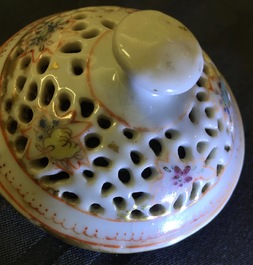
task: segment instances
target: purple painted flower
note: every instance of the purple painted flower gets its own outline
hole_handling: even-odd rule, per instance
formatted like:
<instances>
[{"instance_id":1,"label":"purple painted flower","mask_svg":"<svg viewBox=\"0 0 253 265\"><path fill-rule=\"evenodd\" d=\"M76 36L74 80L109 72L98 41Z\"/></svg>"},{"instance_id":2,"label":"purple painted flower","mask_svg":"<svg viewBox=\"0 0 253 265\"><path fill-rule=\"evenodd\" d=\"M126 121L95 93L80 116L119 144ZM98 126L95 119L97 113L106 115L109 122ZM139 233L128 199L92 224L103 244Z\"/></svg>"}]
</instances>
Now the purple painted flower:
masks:
<instances>
[{"instance_id":1,"label":"purple painted flower","mask_svg":"<svg viewBox=\"0 0 253 265\"><path fill-rule=\"evenodd\" d=\"M186 166L182 171L178 166L175 166L174 169L173 184L175 185L179 185L177 186L182 187L184 183L189 183L193 179L189 174L191 167L190 166Z\"/></svg>"}]
</instances>

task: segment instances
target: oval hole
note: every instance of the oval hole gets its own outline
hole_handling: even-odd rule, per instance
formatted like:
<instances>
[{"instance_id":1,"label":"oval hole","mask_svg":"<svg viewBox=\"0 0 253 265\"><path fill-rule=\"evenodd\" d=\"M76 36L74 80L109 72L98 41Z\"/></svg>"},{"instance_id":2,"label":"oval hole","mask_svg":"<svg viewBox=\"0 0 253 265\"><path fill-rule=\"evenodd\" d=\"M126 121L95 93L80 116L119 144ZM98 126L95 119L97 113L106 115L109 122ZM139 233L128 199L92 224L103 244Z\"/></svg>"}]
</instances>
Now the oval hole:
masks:
<instances>
[{"instance_id":1,"label":"oval hole","mask_svg":"<svg viewBox=\"0 0 253 265\"><path fill-rule=\"evenodd\" d=\"M190 200L195 200L199 193L200 187L200 183L198 182L193 182L191 191L190 196Z\"/></svg>"},{"instance_id":2,"label":"oval hole","mask_svg":"<svg viewBox=\"0 0 253 265\"><path fill-rule=\"evenodd\" d=\"M50 58L45 56L46 57L42 57L39 61L37 65L37 70L38 74L44 74L48 68L50 63Z\"/></svg>"},{"instance_id":3,"label":"oval hole","mask_svg":"<svg viewBox=\"0 0 253 265\"><path fill-rule=\"evenodd\" d=\"M104 209L101 205L97 203L93 203L90 207L90 212L96 215L100 215L104 213Z\"/></svg>"},{"instance_id":4,"label":"oval hole","mask_svg":"<svg viewBox=\"0 0 253 265\"><path fill-rule=\"evenodd\" d=\"M156 204L152 206L149 210L150 214L153 216L158 216L163 215L166 211L165 207L162 205L160 204Z\"/></svg>"},{"instance_id":5,"label":"oval hole","mask_svg":"<svg viewBox=\"0 0 253 265\"><path fill-rule=\"evenodd\" d=\"M49 159L47 157L43 157L43 158L33 160L32 159L30 163L33 168L36 169L41 169L46 168L49 163Z\"/></svg>"},{"instance_id":6,"label":"oval hole","mask_svg":"<svg viewBox=\"0 0 253 265\"><path fill-rule=\"evenodd\" d=\"M21 62L21 69L25 70L23 69L25 69L30 65L31 61L31 57L29 56L27 56L23 58Z\"/></svg>"},{"instance_id":7,"label":"oval hole","mask_svg":"<svg viewBox=\"0 0 253 265\"><path fill-rule=\"evenodd\" d=\"M82 34L82 37L85 39L90 39L96 37L100 34L100 31L97 29L92 29L88 30Z\"/></svg>"},{"instance_id":8,"label":"oval hole","mask_svg":"<svg viewBox=\"0 0 253 265\"><path fill-rule=\"evenodd\" d=\"M93 134L92 135L88 135L85 140L85 143L88 148L95 148L99 146L101 141L100 142L100 138L99 135Z\"/></svg>"},{"instance_id":9,"label":"oval hole","mask_svg":"<svg viewBox=\"0 0 253 265\"><path fill-rule=\"evenodd\" d=\"M93 180L94 176L94 173L92 171L88 170L84 170L83 173L82 173L86 180L89 181Z\"/></svg>"},{"instance_id":10,"label":"oval hole","mask_svg":"<svg viewBox=\"0 0 253 265\"><path fill-rule=\"evenodd\" d=\"M182 159L186 158L186 151L185 147L181 146L179 146L178 149L178 156L181 160Z\"/></svg>"},{"instance_id":11,"label":"oval hole","mask_svg":"<svg viewBox=\"0 0 253 265\"><path fill-rule=\"evenodd\" d=\"M81 42L77 41L75 42L71 42L67 43L63 46L61 48L61 52L64 53L68 54L71 53L77 53L81 52L82 48L82 46Z\"/></svg>"},{"instance_id":12,"label":"oval hole","mask_svg":"<svg viewBox=\"0 0 253 265\"><path fill-rule=\"evenodd\" d=\"M71 105L71 101L69 95L65 93L63 93L59 96L58 101L59 99L59 106L60 110L64 112L68 110L69 109Z\"/></svg>"},{"instance_id":13,"label":"oval hole","mask_svg":"<svg viewBox=\"0 0 253 265\"><path fill-rule=\"evenodd\" d=\"M84 72L85 68L84 62L81 60L76 60L76 59L72 61L72 73L77 76L81 75Z\"/></svg>"},{"instance_id":14,"label":"oval hole","mask_svg":"<svg viewBox=\"0 0 253 265\"><path fill-rule=\"evenodd\" d=\"M86 29L87 27L86 23L82 22L78 22L80 23L75 24L72 29L75 31L80 31Z\"/></svg>"},{"instance_id":15,"label":"oval hole","mask_svg":"<svg viewBox=\"0 0 253 265\"><path fill-rule=\"evenodd\" d=\"M15 134L15 133L17 129L18 125L17 121L10 117L9 117L7 121L7 131L11 134Z\"/></svg>"},{"instance_id":16,"label":"oval hole","mask_svg":"<svg viewBox=\"0 0 253 265\"><path fill-rule=\"evenodd\" d=\"M115 28L116 24L116 23L110 20L105 19L101 21L102 25L106 27L106 28L113 29Z\"/></svg>"},{"instance_id":17,"label":"oval hole","mask_svg":"<svg viewBox=\"0 0 253 265\"><path fill-rule=\"evenodd\" d=\"M19 117L20 121L22 121L24 123L29 123L33 118L33 113L32 109L29 106L23 105L20 108L19 113Z\"/></svg>"},{"instance_id":18,"label":"oval hole","mask_svg":"<svg viewBox=\"0 0 253 265\"><path fill-rule=\"evenodd\" d=\"M100 116L97 121L99 126L101 127L99 128L106 129L107 129L111 127L112 123L111 119L105 116Z\"/></svg>"},{"instance_id":19,"label":"oval hole","mask_svg":"<svg viewBox=\"0 0 253 265\"><path fill-rule=\"evenodd\" d=\"M20 92L23 90L23 89L25 85L27 79L25 79L27 78L23 76L19 76L16 81L16 87L19 93Z\"/></svg>"},{"instance_id":20,"label":"oval hole","mask_svg":"<svg viewBox=\"0 0 253 265\"><path fill-rule=\"evenodd\" d=\"M110 164L110 160L108 158L104 157L97 157L97 158L93 160L93 165L97 166L98 167L109 167Z\"/></svg>"},{"instance_id":21,"label":"oval hole","mask_svg":"<svg viewBox=\"0 0 253 265\"><path fill-rule=\"evenodd\" d=\"M111 193L113 192L114 188L113 184L109 182L106 182L102 185L101 192L103 196L107 196Z\"/></svg>"},{"instance_id":22,"label":"oval hole","mask_svg":"<svg viewBox=\"0 0 253 265\"><path fill-rule=\"evenodd\" d=\"M118 210L124 210L126 207L126 202L124 198L120 197L114 197L113 200L114 205L115 205Z\"/></svg>"},{"instance_id":23,"label":"oval hole","mask_svg":"<svg viewBox=\"0 0 253 265\"><path fill-rule=\"evenodd\" d=\"M145 218L145 214L141 211L136 209L137 210L133 210L130 215L131 218L134 219L144 219Z\"/></svg>"},{"instance_id":24,"label":"oval hole","mask_svg":"<svg viewBox=\"0 0 253 265\"><path fill-rule=\"evenodd\" d=\"M208 94L204 92L198 92L196 96L197 100L201 102L207 101L208 99Z\"/></svg>"},{"instance_id":25,"label":"oval hole","mask_svg":"<svg viewBox=\"0 0 253 265\"><path fill-rule=\"evenodd\" d=\"M176 210L178 210L182 208L184 201L184 195L182 194L180 194L176 200L173 205L173 208Z\"/></svg>"},{"instance_id":26,"label":"oval hole","mask_svg":"<svg viewBox=\"0 0 253 265\"><path fill-rule=\"evenodd\" d=\"M125 168L121 169L118 171L118 177L120 181L124 184L128 184L131 180L131 174L129 170L127 169L123 169Z\"/></svg>"},{"instance_id":27,"label":"oval hole","mask_svg":"<svg viewBox=\"0 0 253 265\"><path fill-rule=\"evenodd\" d=\"M41 100L41 104L45 106L49 105L53 97L55 92L55 88L54 83L50 80L47 81L43 84L41 97L40 100Z\"/></svg>"},{"instance_id":28,"label":"oval hole","mask_svg":"<svg viewBox=\"0 0 253 265\"><path fill-rule=\"evenodd\" d=\"M15 145L17 152L22 153L24 152L27 144L28 139L27 138L23 136L20 136L16 139L15 144Z\"/></svg>"},{"instance_id":29,"label":"oval hole","mask_svg":"<svg viewBox=\"0 0 253 265\"><path fill-rule=\"evenodd\" d=\"M133 163L137 165L140 164L142 156L139 152L134 151L133 150L130 154L131 159Z\"/></svg>"},{"instance_id":30,"label":"oval hole","mask_svg":"<svg viewBox=\"0 0 253 265\"><path fill-rule=\"evenodd\" d=\"M63 199L67 202L71 204L75 204L79 202L79 198L78 195L72 192L65 191L64 193L63 191L62 198Z\"/></svg>"},{"instance_id":31,"label":"oval hole","mask_svg":"<svg viewBox=\"0 0 253 265\"><path fill-rule=\"evenodd\" d=\"M35 100L38 94L38 87L36 82L32 82L29 86L28 92L27 94L27 98L30 102L31 101Z\"/></svg>"},{"instance_id":32,"label":"oval hole","mask_svg":"<svg viewBox=\"0 0 253 265\"><path fill-rule=\"evenodd\" d=\"M91 116L95 108L93 101L92 101L89 99L83 99L80 101L81 115L85 118L87 118Z\"/></svg>"},{"instance_id":33,"label":"oval hole","mask_svg":"<svg viewBox=\"0 0 253 265\"><path fill-rule=\"evenodd\" d=\"M56 174L43 176L41 179L42 182L49 185L51 184L55 184L59 182L65 181L70 178L70 176L67 172L63 171L61 171L57 173Z\"/></svg>"},{"instance_id":34,"label":"oval hole","mask_svg":"<svg viewBox=\"0 0 253 265\"><path fill-rule=\"evenodd\" d=\"M160 142L158 141L160 140L154 139L153 139L149 141L149 145L151 149L152 149L156 156L159 156L161 154L162 150L162 146Z\"/></svg>"}]
</instances>

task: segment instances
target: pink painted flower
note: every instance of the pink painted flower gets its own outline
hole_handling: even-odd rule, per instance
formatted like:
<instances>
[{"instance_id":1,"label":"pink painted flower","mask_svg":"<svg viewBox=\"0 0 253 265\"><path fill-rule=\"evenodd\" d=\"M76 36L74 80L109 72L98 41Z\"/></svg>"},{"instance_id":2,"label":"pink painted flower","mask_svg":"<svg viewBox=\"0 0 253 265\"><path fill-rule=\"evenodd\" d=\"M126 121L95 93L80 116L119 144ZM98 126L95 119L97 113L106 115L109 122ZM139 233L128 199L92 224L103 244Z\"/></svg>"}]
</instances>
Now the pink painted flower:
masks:
<instances>
[{"instance_id":1,"label":"pink painted flower","mask_svg":"<svg viewBox=\"0 0 253 265\"><path fill-rule=\"evenodd\" d=\"M179 185L177 186L182 187L184 183L189 183L193 179L189 174L191 167L190 166L186 166L182 171L178 166L175 166L174 169L173 184L175 185Z\"/></svg>"}]
</instances>

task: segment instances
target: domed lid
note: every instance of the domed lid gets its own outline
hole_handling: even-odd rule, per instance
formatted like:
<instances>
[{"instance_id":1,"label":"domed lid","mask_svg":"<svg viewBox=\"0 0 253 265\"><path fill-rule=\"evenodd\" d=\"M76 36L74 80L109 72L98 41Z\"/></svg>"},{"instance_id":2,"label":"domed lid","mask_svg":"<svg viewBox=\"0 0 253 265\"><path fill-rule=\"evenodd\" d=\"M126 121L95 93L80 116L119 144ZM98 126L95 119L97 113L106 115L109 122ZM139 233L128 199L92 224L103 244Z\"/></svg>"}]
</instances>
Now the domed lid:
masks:
<instances>
[{"instance_id":1,"label":"domed lid","mask_svg":"<svg viewBox=\"0 0 253 265\"><path fill-rule=\"evenodd\" d=\"M143 11L114 7L95 7L80 9L59 14L36 21L19 32L3 45L0 51L0 186L1 194L24 215L36 224L75 245L96 250L122 253L144 251L171 245L196 231L211 220L222 208L230 196L237 182L242 165L244 146L242 122L236 103L227 84L208 56L202 51L196 39L185 26L176 20L157 11Z\"/></svg>"}]
</instances>

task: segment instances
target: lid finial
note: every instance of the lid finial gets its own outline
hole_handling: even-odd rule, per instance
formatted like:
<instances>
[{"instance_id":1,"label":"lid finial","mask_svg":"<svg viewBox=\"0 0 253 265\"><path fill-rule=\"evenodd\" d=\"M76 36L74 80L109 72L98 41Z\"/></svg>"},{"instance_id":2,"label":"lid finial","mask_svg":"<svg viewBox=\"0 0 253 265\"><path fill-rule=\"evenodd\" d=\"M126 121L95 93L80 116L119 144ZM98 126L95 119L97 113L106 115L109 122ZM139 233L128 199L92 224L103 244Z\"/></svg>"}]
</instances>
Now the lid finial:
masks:
<instances>
[{"instance_id":1,"label":"lid finial","mask_svg":"<svg viewBox=\"0 0 253 265\"><path fill-rule=\"evenodd\" d=\"M123 19L116 29L113 40L113 52L116 60L127 74L134 87L138 89L144 88L153 94L160 95L169 94L174 95L183 93L193 87L201 75L203 68L203 60L201 47L196 39L190 31L180 22L158 11L141 11L130 14Z\"/></svg>"}]
</instances>

